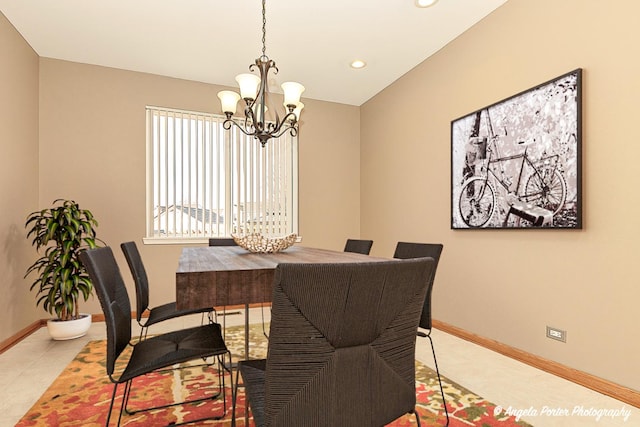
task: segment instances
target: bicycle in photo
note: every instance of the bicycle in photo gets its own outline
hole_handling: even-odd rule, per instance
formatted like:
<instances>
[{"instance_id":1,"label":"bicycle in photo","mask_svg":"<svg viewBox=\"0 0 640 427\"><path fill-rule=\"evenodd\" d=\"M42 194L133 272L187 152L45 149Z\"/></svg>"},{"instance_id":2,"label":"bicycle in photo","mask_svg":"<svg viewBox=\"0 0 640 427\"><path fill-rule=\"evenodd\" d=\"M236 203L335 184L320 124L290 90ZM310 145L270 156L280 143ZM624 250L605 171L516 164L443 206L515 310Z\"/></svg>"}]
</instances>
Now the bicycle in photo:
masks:
<instances>
[{"instance_id":1,"label":"bicycle in photo","mask_svg":"<svg viewBox=\"0 0 640 427\"><path fill-rule=\"evenodd\" d=\"M528 143L518 142L525 147L522 153L500 157L497 137L494 133L487 114L489 137L472 137L470 141L471 152L467 154L464 176L459 196L459 213L463 222L470 228L480 228L489 224L498 206L497 190L503 188L506 195L504 199L506 203L502 227L520 227L520 220L524 219L534 226L552 225L554 216L560 212L565 203L567 195L567 187L561 168L559 154L548 155L544 154L538 159L533 159L528 153ZM515 161L520 161L519 167L512 166Z\"/></svg>"}]
</instances>

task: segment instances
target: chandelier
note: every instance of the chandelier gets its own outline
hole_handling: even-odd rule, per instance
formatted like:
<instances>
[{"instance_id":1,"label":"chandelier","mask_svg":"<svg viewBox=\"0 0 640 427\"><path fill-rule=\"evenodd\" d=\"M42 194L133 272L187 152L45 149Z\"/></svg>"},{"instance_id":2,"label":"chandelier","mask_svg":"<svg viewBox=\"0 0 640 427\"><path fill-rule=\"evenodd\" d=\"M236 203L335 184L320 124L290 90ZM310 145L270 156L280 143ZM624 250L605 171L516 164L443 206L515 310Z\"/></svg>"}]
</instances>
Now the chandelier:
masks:
<instances>
[{"instance_id":1,"label":"chandelier","mask_svg":"<svg viewBox=\"0 0 640 427\"><path fill-rule=\"evenodd\" d=\"M269 95L268 84L268 75L270 70L274 69L274 74L279 73L274 61L268 58L265 45L266 37L266 23L265 0L262 0L262 55L256 59L254 64L249 65L249 71L253 71L257 67L260 76L251 73L241 74L235 77L240 89L240 94L233 91L222 91L217 94L222 106L222 110L227 119L223 122L224 129L229 130L235 126L246 135L258 139L264 147L269 139L279 137L287 132L292 136L296 136L298 132L298 123L300 112L304 106L300 101L300 96L305 89L303 85L295 82L286 82L281 84L284 94L285 115L281 118L275 110L275 117L270 120L267 116L268 109L267 104ZM244 118L237 121L231 118L236 113L237 104L241 97L245 103Z\"/></svg>"}]
</instances>

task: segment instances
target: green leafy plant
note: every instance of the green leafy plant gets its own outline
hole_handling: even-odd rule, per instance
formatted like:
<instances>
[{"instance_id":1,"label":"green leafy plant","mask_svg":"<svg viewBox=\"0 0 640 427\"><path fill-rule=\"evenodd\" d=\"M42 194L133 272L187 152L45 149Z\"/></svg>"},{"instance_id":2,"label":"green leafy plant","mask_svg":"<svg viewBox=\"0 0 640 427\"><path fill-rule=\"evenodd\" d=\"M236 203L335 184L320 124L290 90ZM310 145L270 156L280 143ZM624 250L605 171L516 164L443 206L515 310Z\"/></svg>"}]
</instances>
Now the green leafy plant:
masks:
<instances>
[{"instance_id":1,"label":"green leafy plant","mask_svg":"<svg viewBox=\"0 0 640 427\"><path fill-rule=\"evenodd\" d=\"M98 224L89 210L80 209L79 205L71 200L58 199L53 202L53 207L30 213L26 219L27 239L33 237L32 244L38 252L45 248L44 255L34 262L27 270L25 277L34 272L39 274L29 289L37 289L37 305L42 304L43 308L51 314L55 313L59 320L70 320L80 318L78 302L81 295L86 302L93 290L93 285L84 266L79 258L79 254L85 249L97 247L97 241L95 228Z\"/></svg>"}]
</instances>

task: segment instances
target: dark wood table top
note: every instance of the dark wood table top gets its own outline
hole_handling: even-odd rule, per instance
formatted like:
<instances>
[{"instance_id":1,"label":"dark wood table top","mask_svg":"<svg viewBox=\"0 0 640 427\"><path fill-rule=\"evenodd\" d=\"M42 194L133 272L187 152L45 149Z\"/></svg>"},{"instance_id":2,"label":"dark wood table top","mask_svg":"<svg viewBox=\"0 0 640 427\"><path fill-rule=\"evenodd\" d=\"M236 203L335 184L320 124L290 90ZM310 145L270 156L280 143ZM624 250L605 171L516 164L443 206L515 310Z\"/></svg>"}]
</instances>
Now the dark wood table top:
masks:
<instances>
[{"instance_id":1,"label":"dark wood table top","mask_svg":"<svg viewBox=\"0 0 640 427\"><path fill-rule=\"evenodd\" d=\"M187 247L183 249L176 273L176 300L179 308L195 308L209 306L219 306L258 303L271 301L272 286L276 266L280 263L331 263L354 262L372 262L388 260L355 253L334 251L295 245L282 252L266 254L255 254L237 246Z\"/></svg>"}]
</instances>

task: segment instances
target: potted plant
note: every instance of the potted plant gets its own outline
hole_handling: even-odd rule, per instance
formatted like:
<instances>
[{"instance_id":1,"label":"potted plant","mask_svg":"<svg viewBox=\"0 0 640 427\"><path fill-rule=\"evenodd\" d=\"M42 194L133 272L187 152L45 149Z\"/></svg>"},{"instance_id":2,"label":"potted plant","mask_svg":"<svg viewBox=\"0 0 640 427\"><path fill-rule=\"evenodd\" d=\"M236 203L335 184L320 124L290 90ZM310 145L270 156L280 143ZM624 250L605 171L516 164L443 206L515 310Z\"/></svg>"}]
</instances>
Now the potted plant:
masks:
<instances>
[{"instance_id":1,"label":"potted plant","mask_svg":"<svg viewBox=\"0 0 640 427\"><path fill-rule=\"evenodd\" d=\"M96 247L97 243L95 227L99 224L89 210L81 209L77 203L71 200L58 199L53 202L53 207L29 214L25 224L28 239L32 237L32 244L39 253L44 248L44 254L27 269L25 277L34 272L38 275L29 289L36 289L38 297L36 304L41 304L45 310L57 317L46 322L52 339L71 339L85 335L91 324L91 315L79 313L79 300L81 296L86 301L92 293L93 287L88 274L79 257L80 252L86 249Z\"/></svg>"}]
</instances>

